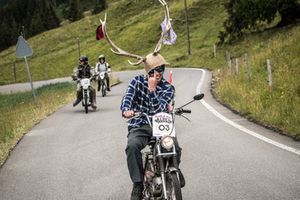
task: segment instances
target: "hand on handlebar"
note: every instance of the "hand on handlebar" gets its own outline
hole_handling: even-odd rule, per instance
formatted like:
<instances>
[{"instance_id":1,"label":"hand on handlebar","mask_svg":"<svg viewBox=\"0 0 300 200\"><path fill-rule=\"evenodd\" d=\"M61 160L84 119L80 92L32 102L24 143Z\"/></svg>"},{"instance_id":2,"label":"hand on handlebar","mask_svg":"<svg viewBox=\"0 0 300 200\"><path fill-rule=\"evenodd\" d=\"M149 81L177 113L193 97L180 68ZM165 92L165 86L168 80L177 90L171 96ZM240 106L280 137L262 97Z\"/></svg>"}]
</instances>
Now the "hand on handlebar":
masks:
<instances>
[{"instance_id":1,"label":"hand on handlebar","mask_svg":"<svg viewBox=\"0 0 300 200\"><path fill-rule=\"evenodd\" d=\"M130 118L134 116L135 114L133 110L127 110L129 111L124 111L122 114L124 118Z\"/></svg>"}]
</instances>

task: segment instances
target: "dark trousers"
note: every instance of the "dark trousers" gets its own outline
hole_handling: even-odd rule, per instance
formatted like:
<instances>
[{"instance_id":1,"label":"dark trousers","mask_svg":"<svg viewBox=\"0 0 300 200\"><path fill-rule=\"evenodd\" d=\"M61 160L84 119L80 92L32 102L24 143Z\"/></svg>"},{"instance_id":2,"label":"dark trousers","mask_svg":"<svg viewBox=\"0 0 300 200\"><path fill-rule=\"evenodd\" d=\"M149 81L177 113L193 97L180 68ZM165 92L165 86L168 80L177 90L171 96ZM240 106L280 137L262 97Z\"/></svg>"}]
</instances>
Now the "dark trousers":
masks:
<instances>
[{"instance_id":1,"label":"dark trousers","mask_svg":"<svg viewBox=\"0 0 300 200\"><path fill-rule=\"evenodd\" d=\"M126 150L127 159L127 163L129 172L132 182L142 182L143 180L144 172L143 167L143 163L141 150L145 148L149 141L152 136L152 128L148 125L144 125L144 126L137 128L133 128L129 130ZM181 153L181 149L179 146L177 142L177 140L175 140L176 152L177 150L178 165L180 162Z\"/></svg>"}]
</instances>

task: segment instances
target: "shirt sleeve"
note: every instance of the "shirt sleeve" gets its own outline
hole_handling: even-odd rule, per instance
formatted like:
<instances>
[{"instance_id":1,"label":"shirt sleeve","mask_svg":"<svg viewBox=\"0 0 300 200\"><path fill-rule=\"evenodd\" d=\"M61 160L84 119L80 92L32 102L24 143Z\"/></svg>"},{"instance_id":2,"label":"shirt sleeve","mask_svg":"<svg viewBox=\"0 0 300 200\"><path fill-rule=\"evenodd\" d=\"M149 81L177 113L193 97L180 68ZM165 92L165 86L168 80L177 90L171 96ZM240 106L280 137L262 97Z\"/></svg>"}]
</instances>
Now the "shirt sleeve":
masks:
<instances>
[{"instance_id":1,"label":"shirt sleeve","mask_svg":"<svg viewBox=\"0 0 300 200\"><path fill-rule=\"evenodd\" d=\"M135 77L131 82L129 85L125 95L122 100L120 108L122 112L130 110L132 107L132 102L135 95L138 82L137 77Z\"/></svg>"},{"instance_id":2,"label":"shirt sleeve","mask_svg":"<svg viewBox=\"0 0 300 200\"><path fill-rule=\"evenodd\" d=\"M174 87L170 85L162 94L162 95L159 96L156 91L150 92L149 94L150 100L150 104L152 108L153 111L155 111L155 113L164 112L168 111L168 106L173 98L174 96L175 91Z\"/></svg>"}]
</instances>

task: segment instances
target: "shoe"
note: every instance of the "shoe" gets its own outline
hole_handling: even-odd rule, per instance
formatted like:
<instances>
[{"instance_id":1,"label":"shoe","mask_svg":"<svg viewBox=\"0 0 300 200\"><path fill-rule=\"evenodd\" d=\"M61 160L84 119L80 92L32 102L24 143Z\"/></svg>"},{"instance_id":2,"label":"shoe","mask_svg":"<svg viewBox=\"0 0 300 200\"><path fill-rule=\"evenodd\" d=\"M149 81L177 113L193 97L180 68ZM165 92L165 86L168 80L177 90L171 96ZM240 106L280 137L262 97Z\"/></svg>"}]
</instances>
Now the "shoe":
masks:
<instances>
[{"instance_id":1,"label":"shoe","mask_svg":"<svg viewBox=\"0 0 300 200\"><path fill-rule=\"evenodd\" d=\"M185 179L180 169L178 169L178 174L181 188L183 188L184 187L186 183L185 184Z\"/></svg>"},{"instance_id":2,"label":"shoe","mask_svg":"<svg viewBox=\"0 0 300 200\"><path fill-rule=\"evenodd\" d=\"M76 99L73 103L73 107L74 107L79 103L80 103L82 99L82 95L81 91L77 91L76 94Z\"/></svg>"},{"instance_id":3,"label":"shoe","mask_svg":"<svg viewBox=\"0 0 300 200\"><path fill-rule=\"evenodd\" d=\"M74 107L79 104L81 100L80 99L76 99L73 103L73 107Z\"/></svg>"},{"instance_id":4,"label":"shoe","mask_svg":"<svg viewBox=\"0 0 300 200\"><path fill-rule=\"evenodd\" d=\"M107 91L111 91L110 88L107 88Z\"/></svg>"},{"instance_id":5,"label":"shoe","mask_svg":"<svg viewBox=\"0 0 300 200\"><path fill-rule=\"evenodd\" d=\"M92 102L91 106L93 109L97 109L97 106L93 103Z\"/></svg>"},{"instance_id":6,"label":"shoe","mask_svg":"<svg viewBox=\"0 0 300 200\"><path fill-rule=\"evenodd\" d=\"M130 200L142 200L143 198L143 183L141 182L137 182L139 183L135 183L134 182L133 187Z\"/></svg>"}]
</instances>

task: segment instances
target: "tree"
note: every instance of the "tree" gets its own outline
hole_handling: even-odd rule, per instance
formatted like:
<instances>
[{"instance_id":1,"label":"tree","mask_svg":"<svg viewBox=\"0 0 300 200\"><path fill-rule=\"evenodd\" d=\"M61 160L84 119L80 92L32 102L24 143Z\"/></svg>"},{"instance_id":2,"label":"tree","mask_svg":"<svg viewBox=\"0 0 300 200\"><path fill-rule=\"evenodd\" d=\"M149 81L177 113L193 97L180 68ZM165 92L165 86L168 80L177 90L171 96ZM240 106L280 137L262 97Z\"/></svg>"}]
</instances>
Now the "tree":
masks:
<instances>
[{"instance_id":1,"label":"tree","mask_svg":"<svg viewBox=\"0 0 300 200\"><path fill-rule=\"evenodd\" d=\"M70 8L66 10L66 15L65 17L71 21L74 22L72 21L76 21L82 17L79 7L79 1L77 0L71 0Z\"/></svg>"},{"instance_id":2,"label":"tree","mask_svg":"<svg viewBox=\"0 0 300 200\"><path fill-rule=\"evenodd\" d=\"M107 5L106 4L106 0L97 0L96 3L95 7L94 8L92 13L95 14L96 14L106 9Z\"/></svg>"},{"instance_id":3,"label":"tree","mask_svg":"<svg viewBox=\"0 0 300 200\"><path fill-rule=\"evenodd\" d=\"M280 14L281 20L278 24L278 26L283 26L295 22L300 16L300 5L297 0L270 0L266 1L254 0L230 0L224 4L226 10L228 14L228 19L224 23L225 32L220 32L219 37L221 42L223 42L227 39L231 41L241 36L244 32L248 30L252 31L256 31L261 23L266 23L268 24L272 22L278 13Z\"/></svg>"}]
</instances>

